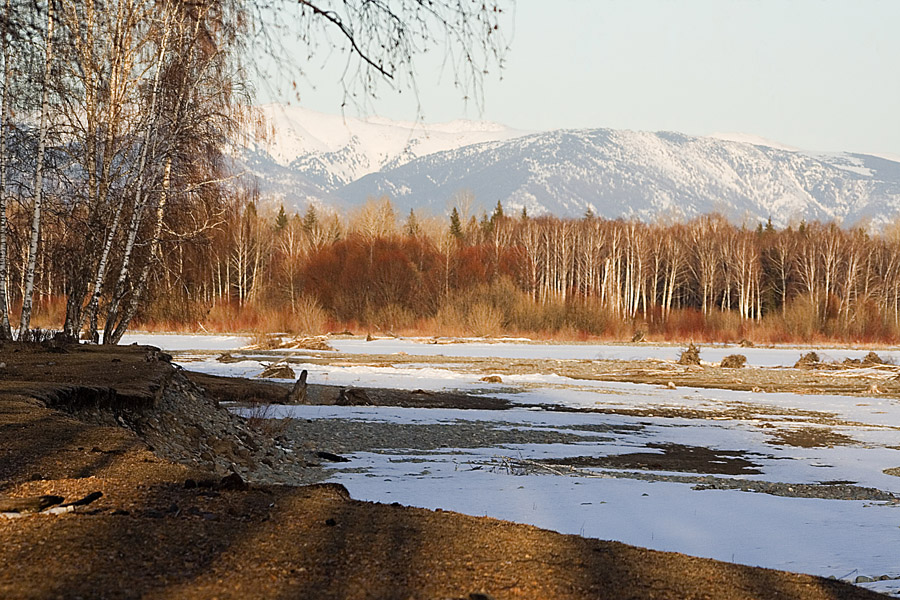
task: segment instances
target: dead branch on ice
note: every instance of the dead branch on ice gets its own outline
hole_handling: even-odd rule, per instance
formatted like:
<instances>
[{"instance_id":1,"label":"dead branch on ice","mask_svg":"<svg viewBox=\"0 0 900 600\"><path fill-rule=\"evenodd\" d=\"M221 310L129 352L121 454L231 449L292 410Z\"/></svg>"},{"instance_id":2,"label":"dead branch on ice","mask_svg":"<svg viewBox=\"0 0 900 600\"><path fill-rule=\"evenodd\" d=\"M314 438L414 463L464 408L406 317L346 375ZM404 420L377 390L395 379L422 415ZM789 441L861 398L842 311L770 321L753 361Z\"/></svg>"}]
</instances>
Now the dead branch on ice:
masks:
<instances>
[{"instance_id":1,"label":"dead branch on ice","mask_svg":"<svg viewBox=\"0 0 900 600\"><path fill-rule=\"evenodd\" d=\"M533 460L503 456L494 456L495 462L490 463L493 468L504 470L509 474L514 475L523 475L537 473L543 473L564 476L573 476L595 478L610 478L611 475L590 470L577 468L569 465L550 465Z\"/></svg>"}]
</instances>

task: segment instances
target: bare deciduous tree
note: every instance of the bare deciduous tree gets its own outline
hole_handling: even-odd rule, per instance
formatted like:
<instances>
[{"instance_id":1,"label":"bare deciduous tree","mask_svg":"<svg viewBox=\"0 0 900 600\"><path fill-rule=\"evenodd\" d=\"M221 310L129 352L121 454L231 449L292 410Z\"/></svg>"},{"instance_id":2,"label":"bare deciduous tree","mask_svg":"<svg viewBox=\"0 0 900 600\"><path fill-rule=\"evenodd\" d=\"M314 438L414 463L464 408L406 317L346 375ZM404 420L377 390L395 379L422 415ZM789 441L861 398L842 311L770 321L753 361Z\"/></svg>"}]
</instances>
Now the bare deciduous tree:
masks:
<instances>
[{"instance_id":1,"label":"bare deciduous tree","mask_svg":"<svg viewBox=\"0 0 900 600\"><path fill-rule=\"evenodd\" d=\"M49 109L53 59L55 14L54 2L50 0L46 10L46 26L45 30L43 72L41 91L39 130L33 193L31 231L24 275L23 304L20 319L18 336L20 340L27 338L32 314L35 274L40 237L44 186L44 158L49 135L50 122Z\"/></svg>"}]
</instances>

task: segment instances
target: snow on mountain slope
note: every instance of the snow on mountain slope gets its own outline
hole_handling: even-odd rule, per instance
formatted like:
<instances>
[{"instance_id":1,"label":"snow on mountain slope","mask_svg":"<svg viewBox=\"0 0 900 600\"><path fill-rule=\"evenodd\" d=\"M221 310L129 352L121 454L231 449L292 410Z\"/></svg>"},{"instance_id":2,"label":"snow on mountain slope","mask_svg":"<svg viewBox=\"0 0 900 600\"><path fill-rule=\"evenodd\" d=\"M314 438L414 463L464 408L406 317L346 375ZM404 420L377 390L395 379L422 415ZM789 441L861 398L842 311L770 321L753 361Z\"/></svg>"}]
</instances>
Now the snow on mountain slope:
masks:
<instances>
[{"instance_id":1,"label":"snow on mountain slope","mask_svg":"<svg viewBox=\"0 0 900 600\"><path fill-rule=\"evenodd\" d=\"M256 189L263 204L276 208L281 205L290 210L301 213L309 204L339 206L342 201L314 181L306 173L280 164L267 153L256 148L245 147L231 151L232 172L240 174L240 180L245 186Z\"/></svg>"},{"instance_id":2,"label":"snow on mountain slope","mask_svg":"<svg viewBox=\"0 0 900 600\"><path fill-rule=\"evenodd\" d=\"M801 219L836 219L846 223L882 222L893 217L900 208L900 163L872 156L856 154L815 155L759 144L666 132L657 133L596 129L553 131L505 141L491 142L429 155L395 168L368 175L335 192L350 204L384 194L391 196L400 211L427 207L432 212L445 213L448 201L458 189L466 189L474 193L479 209L490 210L499 199L509 209L527 208L530 214L582 215L588 209L602 217L634 217L650 220L666 217L688 218L715 210L738 222L756 223L771 217L774 224L783 226Z\"/></svg>"},{"instance_id":3,"label":"snow on mountain slope","mask_svg":"<svg viewBox=\"0 0 900 600\"><path fill-rule=\"evenodd\" d=\"M526 207L529 213L578 217L589 211L608 218L633 217L644 219L685 218L716 211L737 222L752 224L769 218L780 227L805 218L877 225L895 217L900 209L900 162L891 158L860 154L803 152L753 135L729 133L700 137L668 132L642 132L606 129L560 130L528 135L494 123L463 121L427 125L376 118L360 119L329 115L293 106L269 105L260 108L268 123L268 136L235 152L235 168L256 178L261 196L270 203L302 212L309 203L330 205L343 210L365 202L368 197L390 196L401 213L413 208L437 214L447 213L450 199L462 189L474 193L476 211L491 211L499 199L511 212Z\"/></svg>"},{"instance_id":4,"label":"snow on mountain slope","mask_svg":"<svg viewBox=\"0 0 900 600\"><path fill-rule=\"evenodd\" d=\"M448 123L429 125L413 122L401 122L380 118L359 119L325 114L294 106L270 104L259 108L267 123L267 139L256 143L254 151L267 153L280 166L289 167L326 189L334 189L370 173L401 165L424 155L491 140L501 140L519 136L524 133L494 123L470 121L455 121Z\"/></svg>"}]
</instances>

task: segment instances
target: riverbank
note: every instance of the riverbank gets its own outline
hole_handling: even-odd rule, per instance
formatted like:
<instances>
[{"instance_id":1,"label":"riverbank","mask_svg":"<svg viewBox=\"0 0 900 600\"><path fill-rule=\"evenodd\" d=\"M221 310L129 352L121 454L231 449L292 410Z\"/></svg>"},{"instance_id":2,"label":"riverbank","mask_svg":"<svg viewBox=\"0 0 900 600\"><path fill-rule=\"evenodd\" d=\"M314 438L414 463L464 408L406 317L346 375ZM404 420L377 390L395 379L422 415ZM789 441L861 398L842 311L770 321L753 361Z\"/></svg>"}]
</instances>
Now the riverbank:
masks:
<instances>
[{"instance_id":1,"label":"riverbank","mask_svg":"<svg viewBox=\"0 0 900 600\"><path fill-rule=\"evenodd\" d=\"M0 495L4 498L64 497L63 503L99 492L103 497L58 516L39 512L0 520L0 598L88 597L199 598L611 598L645 597L698 598L875 598L879 595L838 581L738 565L558 534L528 526L446 512L353 501L340 485L274 486L279 478L301 481L319 478L316 440L307 447L291 447L287 440L261 433L220 407L159 352L145 347L103 348L8 347L0 348Z\"/></svg>"}]
</instances>

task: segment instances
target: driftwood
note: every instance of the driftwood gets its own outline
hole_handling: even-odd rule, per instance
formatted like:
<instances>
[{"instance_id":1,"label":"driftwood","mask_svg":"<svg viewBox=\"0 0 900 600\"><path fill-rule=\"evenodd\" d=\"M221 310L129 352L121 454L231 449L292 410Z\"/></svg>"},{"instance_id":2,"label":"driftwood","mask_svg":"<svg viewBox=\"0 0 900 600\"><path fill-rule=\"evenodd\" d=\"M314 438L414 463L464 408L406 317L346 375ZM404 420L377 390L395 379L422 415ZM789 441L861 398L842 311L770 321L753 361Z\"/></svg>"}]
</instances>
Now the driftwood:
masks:
<instances>
[{"instance_id":1,"label":"driftwood","mask_svg":"<svg viewBox=\"0 0 900 600\"><path fill-rule=\"evenodd\" d=\"M12 517L28 514L38 513L45 514L60 514L74 511L77 507L86 506L103 496L103 492L95 491L82 498L72 502L63 504L64 498L60 496L46 495L21 498L10 498L0 499L0 514Z\"/></svg>"},{"instance_id":2,"label":"driftwood","mask_svg":"<svg viewBox=\"0 0 900 600\"><path fill-rule=\"evenodd\" d=\"M43 511L44 514L59 514L69 512L73 512L76 508L88 505L103 496L103 492L95 491L80 499L73 502L59 505Z\"/></svg>"},{"instance_id":3,"label":"driftwood","mask_svg":"<svg viewBox=\"0 0 900 600\"><path fill-rule=\"evenodd\" d=\"M281 360L266 367L257 377L260 378L270 378L293 379L295 375L294 371L286 364L278 364L282 362Z\"/></svg>"},{"instance_id":4,"label":"driftwood","mask_svg":"<svg viewBox=\"0 0 900 600\"><path fill-rule=\"evenodd\" d=\"M17 513L24 514L40 512L53 506L60 504L64 501L64 497L52 495L37 496L21 498L10 498L0 499L0 513Z\"/></svg>"},{"instance_id":5,"label":"driftwood","mask_svg":"<svg viewBox=\"0 0 900 600\"><path fill-rule=\"evenodd\" d=\"M683 365L695 365L699 366L701 364L699 348L692 343L690 343L687 349L682 352L678 361L678 364Z\"/></svg>"},{"instance_id":6,"label":"driftwood","mask_svg":"<svg viewBox=\"0 0 900 600\"><path fill-rule=\"evenodd\" d=\"M307 382L308 372L304 368L301 372L297 380L288 394L286 401L287 404L307 404Z\"/></svg>"},{"instance_id":7,"label":"driftwood","mask_svg":"<svg viewBox=\"0 0 900 600\"><path fill-rule=\"evenodd\" d=\"M815 368L821 363L819 355L815 352L809 352L802 355L795 364L793 368L804 369L810 369Z\"/></svg>"},{"instance_id":8,"label":"driftwood","mask_svg":"<svg viewBox=\"0 0 900 600\"><path fill-rule=\"evenodd\" d=\"M238 357L234 357L231 353L225 352L217 357L216 360L223 363L231 363L240 362L245 359Z\"/></svg>"},{"instance_id":9,"label":"driftwood","mask_svg":"<svg viewBox=\"0 0 900 600\"><path fill-rule=\"evenodd\" d=\"M515 458L504 456L494 456L495 462L490 463L492 467L501 470L505 470L507 474L516 475L521 475L537 473L544 473L563 476L574 476L592 478L609 478L613 476L606 473L574 467L569 465L550 465L536 461L520 458Z\"/></svg>"},{"instance_id":10,"label":"driftwood","mask_svg":"<svg viewBox=\"0 0 900 600\"><path fill-rule=\"evenodd\" d=\"M368 394L364 389L356 388L345 388L340 390L338 397L334 404L341 406L365 406L372 405L372 402Z\"/></svg>"},{"instance_id":11,"label":"driftwood","mask_svg":"<svg viewBox=\"0 0 900 600\"><path fill-rule=\"evenodd\" d=\"M336 454L325 451L317 451L316 456L324 460L331 462L350 462L350 459L344 457Z\"/></svg>"},{"instance_id":12,"label":"driftwood","mask_svg":"<svg viewBox=\"0 0 900 600\"><path fill-rule=\"evenodd\" d=\"M872 365L867 367L855 368L844 367L832 370L823 370L816 373L819 375L838 378L863 378L888 379L896 380L900 378L900 366L883 364L884 365Z\"/></svg>"},{"instance_id":13,"label":"driftwood","mask_svg":"<svg viewBox=\"0 0 900 600\"><path fill-rule=\"evenodd\" d=\"M747 359L745 355L737 354L732 354L724 357L720 364L720 368L742 368L745 366Z\"/></svg>"},{"instance_id":14,"label":"driftwood","mask_svg":"<svg viewBox=\"0 0 900 600\"><path fill-rule=\"evenodd\" d=\"M319 351L332 351L335 349L327 343L328 336L311 336L313 337L296 338L281 346L282 348L297 349L303 349Z\"/></svg>"}]
</instances>

